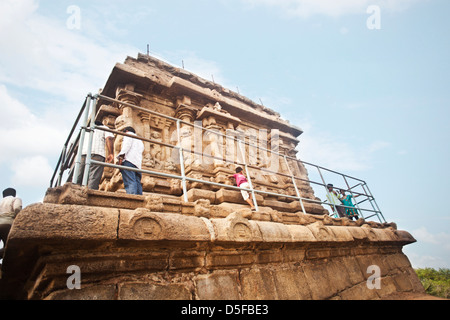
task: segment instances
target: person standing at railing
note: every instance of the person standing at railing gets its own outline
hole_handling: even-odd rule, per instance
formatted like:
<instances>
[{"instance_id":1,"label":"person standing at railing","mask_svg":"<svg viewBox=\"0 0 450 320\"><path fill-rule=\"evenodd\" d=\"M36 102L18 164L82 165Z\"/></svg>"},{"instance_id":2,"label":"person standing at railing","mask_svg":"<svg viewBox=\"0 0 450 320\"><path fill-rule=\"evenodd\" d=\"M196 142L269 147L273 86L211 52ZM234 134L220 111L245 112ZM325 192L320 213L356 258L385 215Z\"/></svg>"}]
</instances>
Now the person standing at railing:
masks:
<instances>
[{"instance_id":1,"label":"person standing at railing","mask_svg":"<svg viewBox=\"0 0 450 320\"><path fill-rule=\"evenodd\" d=\"M3 191L3 198L0 204L0 239L3 243L3 247L0 251L0 259L2 259L4 252L4 248L6 244L10 229L16 216L22 209L22 200L16 196L16 190L12 188L8 188Z\"/></svg>"},{"instance_id":2,"label":"person standing at railing","mask_svg":"<svg viewBox=\"0 0 450 320\"><path fill-rule=\"evenodd\" d=\"M238 187L249 189L250 185L247 179L243 173L242 174L243 169L241 167L237 167L236 170L236 174L229 176L229 179L234 178ZM248 191L244 190L241 190L241 195L242 193L243 198L250 206L252 211L256 211L256 209L254 206L252 198Z\"/></svg>"},{"instance_id":3,"label":"person standing at railing","mask_svg":"<svg viewBox=\"0 0 450 320\"><path fill-rule=\"evenodd\" d=\"M140 170L142 167L142 161L144 148L144 144L141 140L133 138L128 136L124 136L121 150L117 156L119 165ZM123 179L125 189L127 194L131 194L142 195L143 193L141 181L142 175L140 172L132 171L133 170L120 169ZM135 131L133 127L128 127L123 130L124 133L134 136L137 136Z\"/></svg>"},{"instance_id":4,"label":"person standing at railing","mask_svg":"<svg viewBox=\"0 0 450 320\"><path fill-rule=\"evenodd\" d=\"M355 218L355 220L358 220L358 213L352 201L352 198L354 198L358 197L360 195L356 195L353 197L351 194L347 195L346 196L345 190L341 189L340 192L340 199L345 206L348 207L353 207L351 208L345 208L347 217L351 218L349 219Z\"/></svg>"},{"instance_id":5,"label":"person standing at railing","mask_svg":"<svg viewBox=\"0 0 450 320\"><path fill-rule=\"evenodd\" d=\"M114 158L114 136L112 133L97 129L95 129L93 135L91 154L91 159L95 161L112 163ZM94 190L98 190L99 186L104 170L104 166L91 163L89 172L88 183L88 187ZM80 171L77 180L77 184L82 184L85 168L86 159L88 148L89 135L86 133L83 145L82 157ZM101 128L110 129L96 120L95 125ZM108 152L108 156L106 159L106 149Z\"/></svg>"},{"instance_id":6,"label":"person standing at railing","mask_svg":"<svg viewBox=\"0 0 450 320\"><path fill-rule=\"evenodd\" d=\"M327 193L327 198L329 202L333 212L335 208L340 218L347 216L345 214L345 209L346 208L342 207L342 203L338 196L339 195L335 192L333 188L333 184L328 184L327 187L328 192Z\"/></svg>"}]
</instances>

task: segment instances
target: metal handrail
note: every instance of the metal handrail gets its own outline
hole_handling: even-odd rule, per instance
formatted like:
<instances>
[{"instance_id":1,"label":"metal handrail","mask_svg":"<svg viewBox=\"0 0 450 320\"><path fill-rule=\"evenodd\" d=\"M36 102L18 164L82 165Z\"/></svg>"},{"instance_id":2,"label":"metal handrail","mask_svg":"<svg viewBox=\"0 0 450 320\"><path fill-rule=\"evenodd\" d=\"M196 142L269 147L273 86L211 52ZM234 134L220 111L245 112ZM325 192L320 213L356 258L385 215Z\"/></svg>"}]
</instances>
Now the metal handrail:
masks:
<instances>
[{"instance_id":1,"label":"metal handrail","mask_svg":"<svg viewBox=\"0 0 450 320\"><path fill-rule=\"evenodd\" d=\"M55 170L53 174L50 183L51 187L52 186L57 173L60 166L61 164L61 168L59 177L59 184L61 181L62 177L62 173L61 171L64 170L64 164L66 157L66 153L67 147L78 124L81 117L85 111L88 99L92 96L89 92L86 98L84 103L70 131L68 138L67 138L60 156Z\"/></svg>"},{"instance_id":2,"label":"metal handrail","mask_svg":"<svg viewBox=\"0 0 450 320\"><path fill-rule=\"evenodd\" d=\"M86 99L65 144L51 181L51 187L54 187L54 179L59 169L60 173L57 185L61 184L63 172L73 164L74 151L78 149L75 162L75 172L73 176L74 183L78 175L85 133L89 132L88 151L92 147L93 130L103 130L117 135L128 136L147 142L177 149L179 153L181 175L174 175L161 172L125 167L113 164L92 160L89 151L86 157L85 173L82 185L87 185L88 170L91 164L95 164L115 168L140 172L146 174L178 179L182 182L184 202L188 202L186 182L194 182L239 190L245 190L253 194L253 199L256 209L258 205L255 197L255 193L291 199L299 201L303 212L306 213L303 201L326 205L330 205L333 209L334 216L338 216L335 205L326 202L302 197L295 181L297 180L321 186L327 189L321 170L342 176L348 188L337 188L347 190L353 195L366 196L365 200L356 203L356 208L339 204L342 208L357 210L364 219L363 211L375 213L367 218L376 215L381 222L386 222L378 206L365 181L357 178L282 154L251 143L234 136L225 135L214 130L207 129L192 123L150 110L106 96L89 94ZM245 152L238 148L242 155L242 162L233 160L233 164L239 164L245 166L250 188L248 189L215 182L198 179L186 176L184 165L184 153L187 152L227 162L228 159L217 157L181 147L181 139L180 128L181 124L192 126L206 132L210 132L237 142L239 147L243 144L278 156L283 158L289 173L276 172L266 168L261 168L245 163ZM117 103L151 114L174 121L177 126L177 145L175 145L124 133L114 130L96 126L94 122L96 113L96 104L99 99ZM296 192L295 196L254 189L249 172L249 168L255 169L273 174L280 175L290 179ZM322 183L294 176L287 159L317 168L322 179ZM85 118L75 142L69 149L67 147L80 120L83 113L85 113ZM359 204L368 200L372 206L373 210L360 208ZM350 187L348 183L347 178L359 181L357 185ZM351 191L359 184L365 193ZM90 111L92 101L95 101Z\"/></svg>"},{"instance_id":3,"label":"metal handrail","mask_svg":"<svg viewBox=\"0 0 450 320\"><path fill-rule=\"evenodd\" d=\"M265 191L253 189L250 189L223 184L189 177L190 176L185 176L186 181L195 182L239 190L252 191L258 193L282 197L293 199L306 201L323 204L324 202L298 196L292 196L284 194L273 193ZM149 139L134 135L127 134L123 132L95 126L95 128L89 130L99 130L133 138L152 143L160 144L160 145L177 149L180 151L188 152L201 155L201 153L191 150L187 150L180 147L155 140ZM129 170L147 174L182 180L184 175L176 175L155 171L131 168L123 166L91 160L91 163L119 169ZM223 158L216 157L211 155L203 154L203 156L223 161ZM292 177L288 175L278 172L279 173L269 170L265 170L271 173L278 174L287 177ZM347 208L354 209L356 208L352 207L341 205L341 206ZM375 212L374 210L362 209L371 212ZM244 165L244 163L236 162L235 163ZM310 180L300 179L304 181L308 181ZM87 127L83 127L84 129L88 129ZM298 177L294 177L295 179L299 179Z\"/></svg>"}]
</instances>

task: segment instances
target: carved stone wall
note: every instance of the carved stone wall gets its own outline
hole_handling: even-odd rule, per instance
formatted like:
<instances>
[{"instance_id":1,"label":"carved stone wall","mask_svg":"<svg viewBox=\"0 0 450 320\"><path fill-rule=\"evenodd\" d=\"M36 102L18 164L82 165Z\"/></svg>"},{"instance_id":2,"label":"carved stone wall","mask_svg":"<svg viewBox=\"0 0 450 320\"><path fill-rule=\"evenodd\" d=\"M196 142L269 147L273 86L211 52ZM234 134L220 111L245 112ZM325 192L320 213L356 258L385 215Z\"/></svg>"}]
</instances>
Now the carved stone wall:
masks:
<instances>
[{"instance_id":1,"label":"carved stone wall","mask_svg":"<svg viewBox=\"0 0 450 320\"><path fill-rule=\"evenodd\" d=\"M301 163L289 160L287 168L285 159L258 147L262 147L295 158L298 138L302 131L281 118L279 114L246 98L180 69L175 68L149 56L139 55L138 59L128 58L125 63L116 65L102 93L124 103L100 102L99 118L112 129L121 130L127 126L133 126L139 136L156 142L146 141L143 159L143 169L153 171L181 175L180 158L177 149L157 144L158 142L181 147L187 151L183 153L185 170L187 177L229 185L233 183L226 177L234 173L237 166L247 162L254 189L295 196L296 192L290 175L294 174L301 179L307 179L307 171ZM143 180L143 191L178 195L182 193L180 180L144 175ZM123 188L122 178L118 169L106 168L100 189L106 191L117 191ZM314 191L307 182L296 180L302 197L315 200ZM187 182L188 189L200 189L218 192L224 188L197 182ZM268 201L278 202L278 208L288 207L292 200L268 196ZM325 209L310 201L306 206L310 213L325 214ZM115 141L115 153L120 150L122 137L118 135ZM157 115L145 112L147 109L175 119L170 119ZM234 138L240 139L251 145L239 144ZM175 118L181 120L179 134ZM142 109L133 109L129 104L136 105Z\"/></svg>"}]
</instances>

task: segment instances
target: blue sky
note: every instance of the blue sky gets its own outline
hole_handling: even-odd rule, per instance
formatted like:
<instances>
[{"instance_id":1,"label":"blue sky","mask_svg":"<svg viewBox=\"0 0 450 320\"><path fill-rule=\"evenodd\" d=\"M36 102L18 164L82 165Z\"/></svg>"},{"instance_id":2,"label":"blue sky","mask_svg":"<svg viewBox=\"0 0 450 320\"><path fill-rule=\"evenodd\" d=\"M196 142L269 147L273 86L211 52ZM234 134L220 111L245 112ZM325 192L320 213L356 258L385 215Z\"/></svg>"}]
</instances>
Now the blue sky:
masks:
<instances>
[{"instance_id":1,"label":"blue sky","mask_svg":"<svg viewBox=\"0 0 450 320\"><path fill-rule=\"evenodd\" d=\"M115 63L124 61L127 56L136 57L138 52L145 53L148 43L152 54L178 66L184 61L186 69L219 83L277 111L285 118L305 131L300 138L299 155L302 159L363 179L367 182L387 220L396 222L399 228L411 232L418 242L404 248L414 267L450 267L450 209L447 205L449 172L450 67L450 3L446 0L298 0L96 1L0 0L0 106L3 122L0 130L0 161L1 189L14 185L26 205L42 200L64 141L87 93L96 91L104 85ZM368 29L367 22L372 16L366 9L373 5L380 9L380 29ZM73 6L79 9L79 16L74 16Z\"/></svg>"}]
</instances>

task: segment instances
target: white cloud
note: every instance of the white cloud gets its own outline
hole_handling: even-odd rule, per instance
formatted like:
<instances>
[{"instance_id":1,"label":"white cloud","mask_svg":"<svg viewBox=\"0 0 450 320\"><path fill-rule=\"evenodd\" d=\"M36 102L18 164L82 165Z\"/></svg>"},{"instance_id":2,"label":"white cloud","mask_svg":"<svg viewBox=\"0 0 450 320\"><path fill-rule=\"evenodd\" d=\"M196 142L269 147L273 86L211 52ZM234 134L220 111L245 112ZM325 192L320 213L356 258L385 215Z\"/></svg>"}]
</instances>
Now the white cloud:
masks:
<instances>
[{"instance_id":1,"label":"white cloud","mask_svg":"<svg viewBox=\"0 0 450 320\"><path fill-rule=\"evenodd\" d=\"M434 245L438 245L446 250L450 251L450 234L442 232L438 233L430 233L425 226L420 228L412 231L411 234L417 239L415 240L421 241L425 243Z\"/></svg>"},{"instance_id":2,"label":"white cloud","mask_svg":"<svg viewBox=\"0 0 450 320\"><path fill-rule=\"evenodd\" d=\"M351 14L365 14L366 10L369 5L379 5L381 9L391 12L406 10L412 4L422 0L241 0L245 3L254 6L263 5L271 7L279 7L287 16L306 18L315 15L323 15L335 17Z\"/></svg>"},{"instance_id":3,"label":"white cloud","mask_svg":"<svg viewBox=\"0 0 450 320\"><path fill-rule=\"evenodd\" d=\"M16 159L37 154L42 155L55 155L60 151L64 142L64 136L63 135L66 130L62 130L61 127L43 117L36 115L26 106L16 99L12 98L4 85L0 85L0 112L4 120L0 129L0 135L3 139L0 139L0 162L10 159Z\"/></svg>"},{"instance_id":4,"label":"white cloud","mask_svg":"<svg viewBox=\"0 0 450 320\"><path fill-rule=\"evenodd\" d=\"M302 128L306 131L300 138L299 148L298 146L300 160L312 163L340 172L344 173L365 171L371 168L373 159L376 153L390 146L390 142L380 141L374 141L367 145L359 146L348 141L344 140L337 136L324 132L319 132L306 123Z\"/></svg>"},{"instance_id":5,"label":"white cloud","mask_svg":"<svg viewBox=\"0 0 450 320\"><path fill-rule=\"evenodd\" d=\"M49 164L48 159L43 156L34 156L21 159L17 161L12 165L13 175L12 180L16 186L21 187L44 187L48 186L53 170Z\"/></svg>"},{"instance_id":6,"label":"white cloud","mask_svg":"<svg viewBox=\"0 0 450 320\"><path fill-rule=\"evenodd\" d=\"M101 28L94 32L84 32L84 27L88 28L92 25L83 14L81 30L70 30L66 24L64 12L62 20L38 13L39 2L35 0L25 0L21 1L5 0L0 2L0 41L4 44L0 53L0 112L3 121L0 127L0 145L1 181L21 187L21 192L29 198L37 198L37 194L44 194L54 169L50 166L55 164L71 126L88 92L96 92L104 83L115 64L122 61L129 55L135 54L138 50L132 47L110 41L101 34Z\"/></svg>"},{"instance_id":7,"label":"white cloud","mask_svg":"<svg viewBox=\"0 0 450 320\"><path fill-rule=\"evenodd\" d=\"M9 44L2 47L0 70L0 81L22 87L30 88L62 97L71 101L80 101L88 92L98 90L116 62L120 60L124 60L128 53L138 51L134 48L103 41L101 46L97 40L83 35L80 31L68 29L65 23L37 14L38 2L30 0L22 1L14 1L8 0L0 3L0 39L2 43Z\"/></svg>"},{"instance_id":8,"label":"white cloud","mask_svg":"<svg viewBox=\"0 0 450 320\"><path fill-rule=\"evenodd\" d=\"M301 159L309 162L329 168L334 170L343 172L354 171L362 171L368 169L369 167L365 160L356 152L352 146L331 136L324 134L319 135L305 135L301 141L299 149L300 151L299 155ZM303 155L308 158L303 158Z\"/></svg>"},{"instance_id":9,"label":"white cloud","mask_svg":"<svg viewBox=\"0 0 450 320\"><path fill-rule=\"evenodd\" d=\"M409 259L413 268L433 268L437 269L442 268L448 268L448 262L444 259L440 257L429 255L422 255L415 252L409 252L413 249L411 249L407 247L403 250Z\"/></svg>"}]
</instances>

